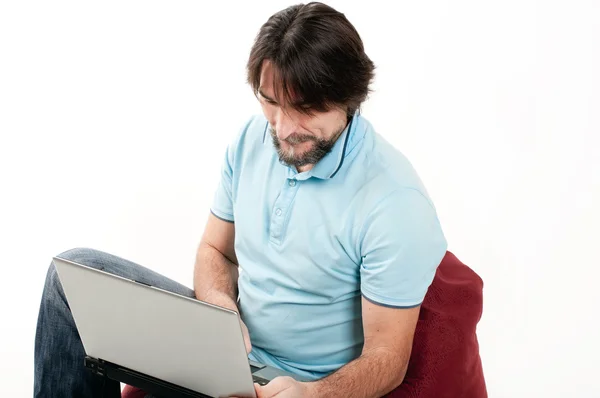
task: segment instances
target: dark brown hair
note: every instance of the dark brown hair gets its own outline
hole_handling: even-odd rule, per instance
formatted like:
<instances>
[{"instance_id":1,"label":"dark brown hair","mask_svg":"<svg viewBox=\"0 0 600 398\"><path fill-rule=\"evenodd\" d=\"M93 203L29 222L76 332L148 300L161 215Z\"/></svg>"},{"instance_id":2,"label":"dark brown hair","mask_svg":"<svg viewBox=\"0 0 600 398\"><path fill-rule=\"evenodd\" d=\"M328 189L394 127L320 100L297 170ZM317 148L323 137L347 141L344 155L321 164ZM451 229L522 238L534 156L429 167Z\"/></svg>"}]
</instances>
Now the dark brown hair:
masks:
<instances>
[{"instance_id":1,"label":"dark brown hair","mask_svg":"<svg viewBox=\"0 0 600 398\"><path fill-rule=\"evenodd\" d=\"M275 98L280 103L288 103L301 112L325 111L336 105L347 106L349 117L357 110L370 92L369 86L374 76L374 64L365 53L363 43L357 31L344 15L327 5L317 2L295 5L274 14L261 28L252 47L247 65L247 80L257 95L260 84L261 68L264 60L270 60L274 67L274 88L280 87L284 98Z\"/></svg>"}]
</instances>

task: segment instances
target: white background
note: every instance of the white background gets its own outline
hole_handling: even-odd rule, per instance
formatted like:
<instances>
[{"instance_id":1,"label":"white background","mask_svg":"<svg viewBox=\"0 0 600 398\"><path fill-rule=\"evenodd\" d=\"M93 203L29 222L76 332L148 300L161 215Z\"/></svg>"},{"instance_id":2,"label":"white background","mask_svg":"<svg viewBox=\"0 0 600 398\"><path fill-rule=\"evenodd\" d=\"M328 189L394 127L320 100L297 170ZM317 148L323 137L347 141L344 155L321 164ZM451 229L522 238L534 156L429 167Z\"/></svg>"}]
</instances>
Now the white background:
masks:
<instances>
[{"instance_id":1,"label":"white background","mask_svg":"<svg viewBox=\"0 0 600 398\"><path fill-rule=\"evenodd\" d=\"M368 54L378 66L374 92L362 112L380 132L412 160L435 201L452 251L485 279L485 311L478 332L490 397L599 397L598 286L600 202L600 3L596 1L440 1L391 3L373 0L366 2L337 1L329 3L346 14L362 36ZM236 2L164 1L43 2L7 1L0 3L0 261L1 267L0 396L31 397L33 374L33 343L38 306L46 270L52 255L77 246L95 247L139 262L190 286L194 256L217 182L225 146L250 114L261 111L245 81L244 69L250 46L261 24L273 13L291 4L285 1Z\"/></svg>"}]
</instances>

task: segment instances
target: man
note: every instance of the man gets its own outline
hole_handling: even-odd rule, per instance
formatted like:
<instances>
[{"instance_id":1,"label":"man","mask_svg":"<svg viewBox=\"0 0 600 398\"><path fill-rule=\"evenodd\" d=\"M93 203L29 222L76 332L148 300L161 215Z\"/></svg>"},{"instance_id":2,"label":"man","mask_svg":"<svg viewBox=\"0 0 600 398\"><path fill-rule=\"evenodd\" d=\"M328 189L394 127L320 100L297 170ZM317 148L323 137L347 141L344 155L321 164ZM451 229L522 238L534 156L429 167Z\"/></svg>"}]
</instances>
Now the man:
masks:
<instances>
[{"instance_id":1,"label":"man","mask_svg":"<svg viewBox=\"0 0 600 398\"><path fill-rule=\"evenodd\" d=\"M313 381L300 383L290 378L277 378L264 387L256 386L259 397L379 397L401 384L407 367L421 302L446 251L446 242L434 208L421 181L405 157L379 136L358 110L368 93L375 66L365 53L359 35L344 15L324 4L295 5L275 14L262 26L251 51L247 67L248 81L261 104L264 115L251 117L227 149L220 183L197 254L193 291L126 260L89 249L74 249L59 256L240 312L249 358L301 375ZM105 386L81 366L84 352L53 265L49 267L36 334L35 396L98 396L103 387L117 390L117 385Z\"/></svg>"}]
</instances>

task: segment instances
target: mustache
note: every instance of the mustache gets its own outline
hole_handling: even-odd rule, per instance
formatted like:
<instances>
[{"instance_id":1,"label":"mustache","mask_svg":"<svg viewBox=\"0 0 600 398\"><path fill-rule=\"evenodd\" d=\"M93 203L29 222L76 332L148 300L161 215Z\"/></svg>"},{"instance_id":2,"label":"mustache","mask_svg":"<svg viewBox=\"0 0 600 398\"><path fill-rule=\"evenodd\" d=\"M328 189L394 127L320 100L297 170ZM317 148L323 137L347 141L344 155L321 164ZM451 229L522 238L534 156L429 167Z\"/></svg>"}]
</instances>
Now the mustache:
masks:
<instances>
[{"instance_id":1,"label":"mustache","mask_svg":"<svg viewBox=\"0 0 600 398\"><path fill-rule=\"evenodd\" d=\"M317 138L310 135L294 133L282 140L292 145L303 143L309 141L318 141L318 139ZM272 136L275 140L277 142L281 141L277 136L276 130L272 128L271 127L270 132Z\"/></svg>"},{"instance_id":2,"label":"mustache","mask_svg":"<svg viewBox=\"0 0 600 398\"><path fill-rule=\"evenodd\" d=\"M293 134L289 136L283 141L285 141L291 145L298 144L309 141L316 141L316 138L312 136L299 134Z\"/></svg>"}]
</instances>

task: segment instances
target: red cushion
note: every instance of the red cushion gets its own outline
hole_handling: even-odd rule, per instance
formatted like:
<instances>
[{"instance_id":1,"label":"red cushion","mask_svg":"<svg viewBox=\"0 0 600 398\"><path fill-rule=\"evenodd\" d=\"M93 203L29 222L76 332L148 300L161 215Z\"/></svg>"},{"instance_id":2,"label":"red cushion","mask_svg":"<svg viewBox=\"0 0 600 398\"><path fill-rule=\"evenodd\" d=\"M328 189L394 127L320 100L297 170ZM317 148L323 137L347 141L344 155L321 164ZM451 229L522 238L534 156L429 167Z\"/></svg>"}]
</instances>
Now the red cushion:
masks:
<instances>
[{"instance_id":1,"label":"red cushion","mask_svg":"<svg viewBox=\"0 0 600 398\"><path fill-rule=\"evenodd\" d=\"M422 305L414 339L410 362L403 383L386 397L391 398L452 398L456 397L467 398L487 398L487 392L479 352L479 347L476 334L476 327L482 315L483 303L483 281L476 273L457 259L452 253L448 252L439 267Z\"/></svg>"},{"instance_id":2,"label":"red cushion","mask_svg":"<svg viewBox=\"0 0 600 398\"><path fill-rule=\"evenodd\" d=\"M482 315L483 301L482 295L483 283L480 277L472 270L457 259L451 252L447 252L436 272L435 276L422 305L417 325L411 357L406 375L402 384L386 397L391 398L486 398L487 394L476 334L476 327ZM145 393L128 385L122 393L122 398L144 398Z\"/></svg>"},{"instance_id":3,"label":"red cushion","mask_svg":"<svg viewBox=\"0 0 600 398\"><path fill-rule=\"evenodd\" d=\"M145 398L146 393L140 389L132 386L126 385L122 392L122 398Z\"/></svg>"}]
</instances>

